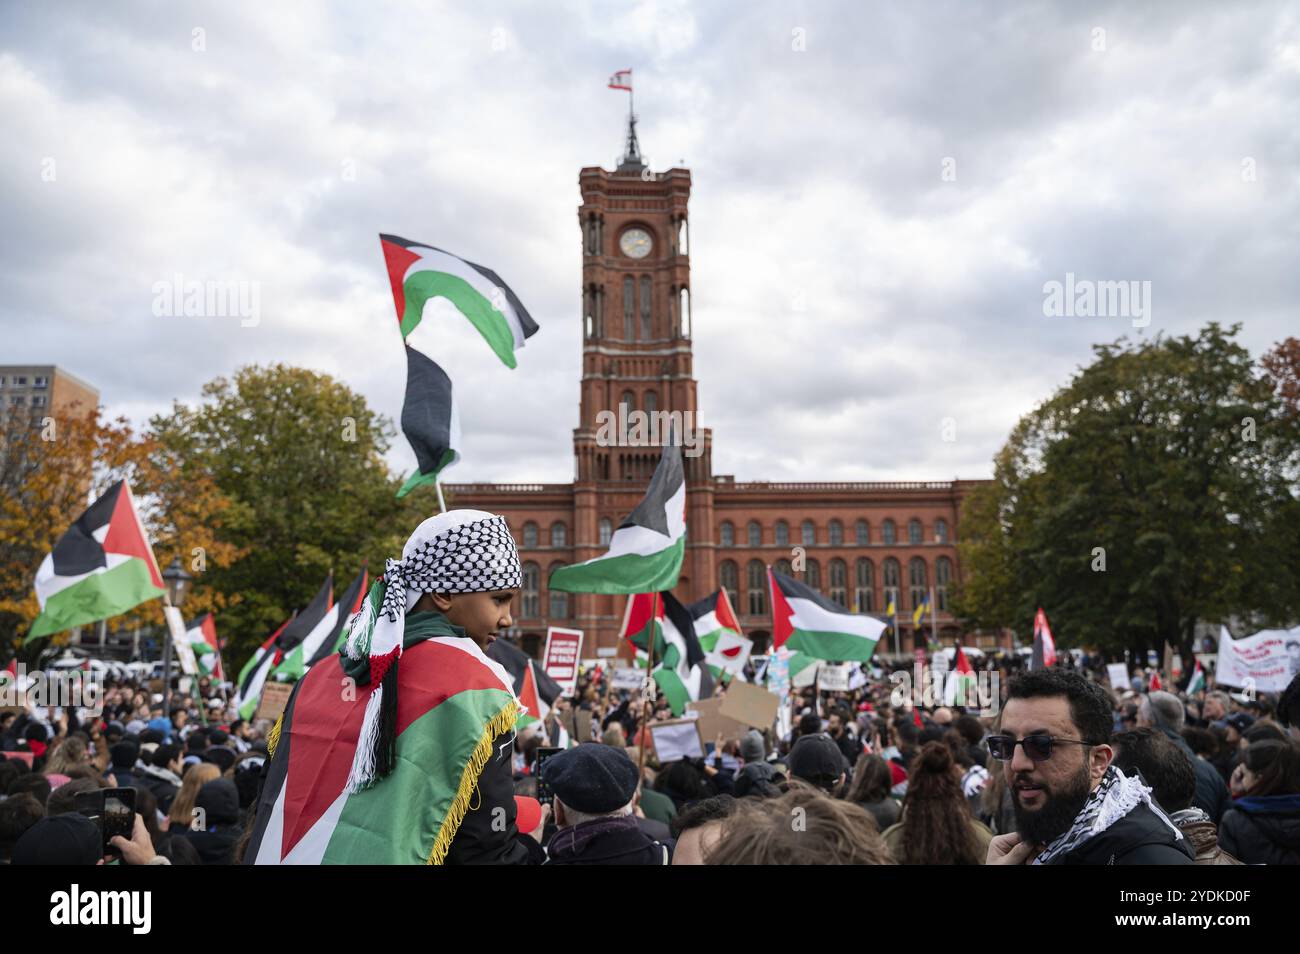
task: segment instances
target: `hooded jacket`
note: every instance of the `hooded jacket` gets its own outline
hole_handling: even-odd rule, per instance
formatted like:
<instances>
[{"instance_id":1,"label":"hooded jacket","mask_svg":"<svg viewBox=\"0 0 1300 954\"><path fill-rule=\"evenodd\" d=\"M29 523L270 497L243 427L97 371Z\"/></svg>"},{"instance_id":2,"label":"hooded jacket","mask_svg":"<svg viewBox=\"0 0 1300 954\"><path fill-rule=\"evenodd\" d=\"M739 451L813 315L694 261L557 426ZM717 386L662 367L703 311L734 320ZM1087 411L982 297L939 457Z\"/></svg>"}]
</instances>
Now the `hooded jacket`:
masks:
<instances>
[{"instance_id":1,"label":"hooded jacket","mask_svg":"<svg viewBox=\"0 0 1300 954\"><path fill-rule=\"evenodd\" d=\"M615 818L599 818L559 829L548 846L548 864L561 865L664 865L669 863L671 852L666 844L652 839L642 831L635 816L629 815Z\"/></svg>"},{"instance_id":2,"label":"hooded jacket","mask_svg":"<svg viewBox=\"0 0 1300 954\"><path fill-rule=\"evenodd\" d=\"M1219 845L1246 864L1294 865L1300 863L1300 795L1276 795L1272 796L1248 796L1237 799L1231 809L1225 813L1219 827Z\"/></svg>"}]
</instances>

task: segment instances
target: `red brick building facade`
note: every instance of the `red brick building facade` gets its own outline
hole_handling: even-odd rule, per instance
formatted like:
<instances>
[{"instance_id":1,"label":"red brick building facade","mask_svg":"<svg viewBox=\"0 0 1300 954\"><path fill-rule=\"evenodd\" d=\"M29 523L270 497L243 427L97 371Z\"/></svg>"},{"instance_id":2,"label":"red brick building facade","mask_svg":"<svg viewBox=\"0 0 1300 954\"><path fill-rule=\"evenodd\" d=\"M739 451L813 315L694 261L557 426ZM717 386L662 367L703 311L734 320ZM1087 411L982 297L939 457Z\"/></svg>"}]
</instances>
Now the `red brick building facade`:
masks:
<instances>
[{"instance_id":1,"label":"red brick building facade","mask_svg":"<svg viewBox=\"0 0 1300 954\"><path fill-rule=\"evenodd\" d=\"M597 648L615 649L627 596L550 593L545 585L551 569L602 555L612 530L639 502L660 455L657 446L612 446L601 432L601 412L618 412L620 406L647 412L688 412L687 420L698 427L696 382L693 369L689 223L690 171L681 167L654 174L642 163L633 132L623 161L614 172L587 166L578 174L582 200L577 212L583 241L582 289L583 355L579 420L574 430L575 480L572 484L447 484L450 505L503 513L516 533L526 578L515 616L522 647L537 654L549 624L585 630L583 657L595 657ZM764 569L769 564L798 577L846 607L883 617L891 596L897 600L900 652L913 648L912 608L933 589L938 637L948 646L963 628L950 612L950 589L960 576L956 543L961 500L976 481L861 483L740 483L712 472L712 431L699 427L684 459L687 478L687 549L676 596L686 603L726 586L745 633L765 646L772 626ZM968 638L967 645L993 646L995 636ZM889 635L881 653L895 650Z\"/></svg>"}]
</instances>

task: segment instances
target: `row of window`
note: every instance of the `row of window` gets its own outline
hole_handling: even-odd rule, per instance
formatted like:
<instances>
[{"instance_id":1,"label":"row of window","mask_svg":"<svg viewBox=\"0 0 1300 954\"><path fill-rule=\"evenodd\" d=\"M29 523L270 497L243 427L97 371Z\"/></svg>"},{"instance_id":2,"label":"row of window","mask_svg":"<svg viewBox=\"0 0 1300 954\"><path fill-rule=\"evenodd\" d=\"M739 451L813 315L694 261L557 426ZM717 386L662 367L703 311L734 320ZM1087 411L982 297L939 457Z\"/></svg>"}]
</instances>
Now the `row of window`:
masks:
<instances>
[{"instance_id":1,"label":"row of window","mask_svg":"<svg viewBox=\"0 0 1300 954\"><path fill-rule=\"evenodd\" d=\"M652 278L642 275L639 281L631 276L624 276L622 284L622 341L655 340L653 317L656 311ZM669 337L689 338L691 315L690 291L687 287L673 287L666 299ZM583 305L585 332L587 338L602 338L606 337L605 318L605 289L601 286L590 286L583 291Z\"/></svg>"},{"instance_id":2,"label":"row of window","mask_svg":"<svg viewBox=\"0 0 1300 954\"><path fill-rule=\"evenodd\" d=\"M0 388L7 386L20 387L24 387L28 386L28 378L25 376L13 376L11 385L6 376L0 375ZM48 378L44 376L37 376L32 379L31 387L38 388L46 388L48 385Z\"/></svg>"},{"instance_id":3,"label":"row of window","mask_svg":"<svg viewBox=\"0 0 1300 954\"><path fill-rule=\"evenodd\" d=\"M9 402L11 406L23 406L28 404L26 396L20 395L11 395ZM46 405L46 399L44 395L31 395L30 406L39 407Z\"/></svg>"},{"instance_id":4,"label":"row of window","mask_svg":"<svg viewBox=\"0 0 1300 954\"><path fill-rule=\"evenodd\" d=\"M877 602L875 566L869 558L855 560L851 604L848 565L843 559L832 559L828 565L829 586L825 592L833 602L860 613L885 612L892 600L899 615L921 605L929 593L930 585L928 567L925 560L917 556L908 562L906 602L902 600L903 593L901 565L897 559L890 557L883 561L881 567L882 586L881 599ZM727 590L733 606L751 616L762 616L768 613L768 585L765 563L753 559L746 566L745 602L740 601L739 568L735 561L725 560L719 566L720 585ZM821 565L816 559L807 559L802 573L795 572L789 559L781 559L773 566L777 572L798 579L819 592L823 590ZM948 557L939 557L935 562L934 582L935 604L939 611L948 611L948 589L953 579L953 563Z\"/></svg>"},{"instance_id":5,"label":"row of window","mask_svg":"<svg viewBox=\"0 0 1300 954\"><path fill-rule=\"evenodd\" d=\"M827 543L834 546L845 545L845 528L841 521L833 518L828 525ZM871 544L871 528L868 520L860 519L854 525L854 545L865 546ZM804 520L800 526L800 543L805 546L818 544L817 528L812 520ZM790 528L786 521L778 520L774 526L773 541L778 546L790 546ZM746 527L747 546L757 547L763 545L762 526L756 521L750 521ZM898 544L896 524L892 519L885 519L881 525L881 542L886 545ZM922 522L914 517L907 524L907 543L920 544L924 543ZM724 521L720 528L720 544L724 547L736 547L736 527L729 521ZM949 543L948 525L944 519L939 518L934 521L934 543Z\"/></svg>"},{"instance_id":6,"label":"row of window","mask_svg":"<svg viewBox=\"0 0 1300 954\"><path fill-rule=\"evenodd\" d=\"M819 543L816 525L810 520L804 520L800 527L800 543L808 547ZM529 522L523 525L522 547L530 549L539 547L539 528L535 523ZM550 528L550 547L567 547L567 525L557 521ZM863 518L855 523L854 545L865 546L871 543L870 524ZM828 526L827 542L833 546L842 546L845 542L843 523L833 519ZM886 519L881 525L881 541L885 546L898 544L896 525L892 519ZM736 534L734 524L725 520L720 526L720 544L724 547L736 547ZM746 528L747 545L753 547L763 546L762 529L758 521L750 521ZM785 520L778 520L774 528L774 544L780 546L790 546L790 529ZM921 520L913 518L907 525L908 544L924 543ZM944 519L939 518L934 521L934 542L949 543L948 525ZM599 545L608 545L612 534L612 521L603 517L599 522ZM654 397L653 392L647 392L648 409L652 409Z\"/></svg>"},{"instance_id":7,"label":"row of window","mask_svg":"<svg viewBox=\"0 0 1300 954\"><path fill-rule=\"evenodd\" d=\"M522 547L526 549L534 549L540 546L540 535L538 525L532 522L528 522L523 525L522 532ZM551 525L548 544L552 547L568 547L567 536L567 525L562 522L556 522ZM599 544L606 547L612 538L612 521L608 518L602 518L599 522Z\"/></svg>"}]
</instances>

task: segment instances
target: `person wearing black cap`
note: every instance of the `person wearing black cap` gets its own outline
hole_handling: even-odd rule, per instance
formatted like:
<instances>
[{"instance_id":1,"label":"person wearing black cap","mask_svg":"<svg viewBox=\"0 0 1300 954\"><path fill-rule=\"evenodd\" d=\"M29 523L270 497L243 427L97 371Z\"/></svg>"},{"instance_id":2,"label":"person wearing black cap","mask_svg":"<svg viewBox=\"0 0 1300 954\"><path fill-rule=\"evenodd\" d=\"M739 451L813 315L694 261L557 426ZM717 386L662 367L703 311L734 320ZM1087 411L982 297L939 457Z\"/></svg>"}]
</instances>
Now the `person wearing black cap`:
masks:
<instances>
[{"instance_id":1,"label":"person wearing black cap","mask_svg":"<svg viewBox=\"0 0 1300 954\"><path fill-rule=\"evenodd\" d=\"M548 759L543 766L542 779L554 792L557 832L548 846L548 864L571 865L668 865L671 858L671 845L651 838L641 830L633 813L633 801L637 791L638 768L622 750L597 743L584 743Z\"/></svg>"},{"instance_id":2,"label":"person wearing black cap","mask_svg":"<svg viewBox=\"0 0 1300 954\"><path fill-rule=\"evenodd\" d=\"M845 781L844 757L840 746L828 735L819 733L814 735L802 735L795 743L786 760L791 776L802 780L830 794L834 793Z\"/></svg>"}]
</instances>

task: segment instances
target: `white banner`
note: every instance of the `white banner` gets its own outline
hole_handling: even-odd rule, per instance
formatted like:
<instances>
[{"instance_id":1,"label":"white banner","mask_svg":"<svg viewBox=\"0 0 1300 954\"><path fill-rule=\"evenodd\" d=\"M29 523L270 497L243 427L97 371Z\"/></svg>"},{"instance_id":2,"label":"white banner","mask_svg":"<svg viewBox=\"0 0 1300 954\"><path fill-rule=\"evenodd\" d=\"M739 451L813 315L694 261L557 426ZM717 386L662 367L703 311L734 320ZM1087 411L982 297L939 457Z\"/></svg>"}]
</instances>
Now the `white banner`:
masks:
<instances>
[{"instance_id":1,"label":"white banner","mask_svg":"<svg viewBox=\"0 0 1300 954\"><path fill-rule=\"evenodd\" d=\"M1265 630L1248 637L1234 640L1224 626L1220 635L1215 676L1216 684L1251 689L1261 692L1282 692L1300 670L1300 627L1290 630Z\"/></svg>"},{"instance_id":2,"label":"white banner","mask_svg":"<svg viewBox=\"0 0 1300 954\"><path fill-rule=\"evenodd\" d=\"M1106 666L1109 680L1113 689L1122 692L1131 688L1130 683L1130 678L1126 663L1113 663Z\"/></svg>"}]
</instances>

